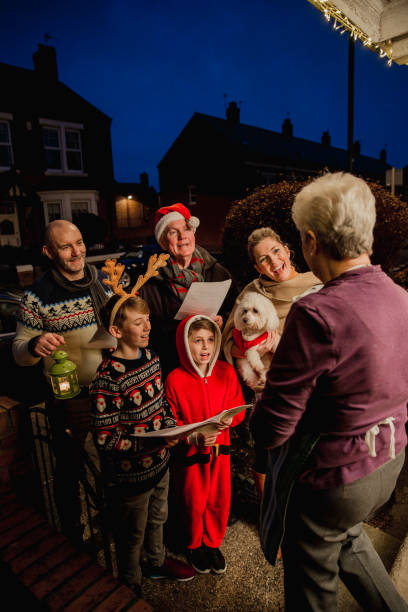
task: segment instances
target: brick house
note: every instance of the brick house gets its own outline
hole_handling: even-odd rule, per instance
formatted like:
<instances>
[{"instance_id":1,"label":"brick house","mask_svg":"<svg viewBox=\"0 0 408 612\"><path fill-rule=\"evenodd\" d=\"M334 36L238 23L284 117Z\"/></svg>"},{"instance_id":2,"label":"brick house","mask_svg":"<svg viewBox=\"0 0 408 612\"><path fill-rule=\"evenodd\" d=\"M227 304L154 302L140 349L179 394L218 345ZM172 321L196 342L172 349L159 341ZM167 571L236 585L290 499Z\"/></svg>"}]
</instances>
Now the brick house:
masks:
<instances>
[{"instance_id":1,"label":"brick house","mask_svg":"<svg viewBox=\"0 0 408 612\"><path fill-rule=\"evenodd\" d=\"M235 102L231 102L226 111L226 118L219 118L195 112L158 165L161 202L170 204L179 201L188 205L201 222L198 232L199 243L215 251L221 248L223 227L226 215L232 203L257 187L284 180L304 180L327 168L331 171L346 170L348 166L348 155L346 150L331 146L329 132L323 132L320 143L295 137L291 120L287 117L282 124L282 131L278 132L240 123L240 110ZM354 147L354 173L384 183L387 166L385 151L381 151L378 159L361 154L358 140Z\"/></svg>"},{"instance_id":2,"label":"brick house","mask_svg":"<svg viewBox=\"0 0 408 612\"><path fill-rule=\"evenodd\" d=\"M92 213L102 217L108 229L107 239L126 237L128 230L141 225L143 206L155 204L155 197L147 183L147 175L142 174L141 184L133 183L131 194L135 195L132 211L138 210L137 215L117 216L124 206L117 203L122 197L122 185L114 181L111 138L111 118L79 95L59 80L55 48L41 44L33 55L34 70L31 70L0 63L0 80L3 86L0 101L0 244L29 247L40 244L44 226L54 219L62 218L76 222L80 213Z\"/></svg>"}]
</instances>

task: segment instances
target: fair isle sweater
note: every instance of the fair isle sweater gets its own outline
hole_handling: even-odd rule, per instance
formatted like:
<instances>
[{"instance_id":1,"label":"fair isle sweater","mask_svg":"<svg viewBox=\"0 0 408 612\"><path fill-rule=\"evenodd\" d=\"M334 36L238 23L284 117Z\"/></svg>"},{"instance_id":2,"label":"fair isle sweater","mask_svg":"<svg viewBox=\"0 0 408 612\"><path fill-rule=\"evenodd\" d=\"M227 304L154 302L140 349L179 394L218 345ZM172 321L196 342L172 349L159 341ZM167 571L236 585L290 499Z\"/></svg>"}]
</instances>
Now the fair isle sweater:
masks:
<instances>
[{"instance_id":1,"label":"fair isle sweater","mask_svg":"<svg viewBox=\"0 0 408 612\"><path fill-rule=\"evenodd\" d=\"M63 335L66 344L59 347L68 353L69 359L75 363L77 367L79 383L82 387L90 384L102 359L101 349L88 348L87 344L91 340L97 329L97 325L92 300L88 289L70 292L56 284L49 270L30 288L25 291L21 302L15 338L13 342L13 355L17 364L21 366L33 366L42 358L36 356L31 352L34 339L47 332ZM44 372L46 376L50 366L54 364L54 360L50 356L44 359ZM108 296L110 292L104 284L103 286Z\"/></svg>"},{"instance_id":2,"label":"fair isle sweater","mask_svg":"<svg viewBox=\"0 0 408 612\"><path fill-rule=\"evenodd\" d=\"M143 433L175 426L175 422L163 391L161 367L158 356L149 349L140 349L140 358L132 360L115 357L108 357L100 364L95 378L90 387L91 405L94 429L95 444L100 453L104 475L108 483L127 487L131 486L136 495L142 493L154 487L163 476L168 466L170 455L161 438L150 438L146 440L130 435L136 432Z\"/></svg>"}]
</instances>

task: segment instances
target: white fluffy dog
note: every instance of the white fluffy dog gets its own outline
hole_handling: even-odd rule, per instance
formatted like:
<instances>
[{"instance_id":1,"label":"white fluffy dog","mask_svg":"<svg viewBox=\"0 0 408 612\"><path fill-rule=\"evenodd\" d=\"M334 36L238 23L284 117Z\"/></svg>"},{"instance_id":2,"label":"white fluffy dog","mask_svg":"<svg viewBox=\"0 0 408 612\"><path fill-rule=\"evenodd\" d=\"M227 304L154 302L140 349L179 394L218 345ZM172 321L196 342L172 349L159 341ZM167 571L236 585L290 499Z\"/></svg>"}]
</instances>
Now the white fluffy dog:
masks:
<instances>
[{"instance_id":1,"label":"white fluffy dog","mask_svg":"<svg viewBox=\"0 0 408 612\"><path fill-rule=\"evenodd\" d=\"M240 351L245 354L245 358L236 358L236 367L242 379L252 388L265 385L266 374L280 338L277 329L279 325L279 320L275 308L270 300L257 292L247 292L242 298L234 313L234 321L233 338ZM258 345L268 339L268 332L275 331L275 341L271 349L261 357L258 351Z\"/></svg>"}]
</instances>

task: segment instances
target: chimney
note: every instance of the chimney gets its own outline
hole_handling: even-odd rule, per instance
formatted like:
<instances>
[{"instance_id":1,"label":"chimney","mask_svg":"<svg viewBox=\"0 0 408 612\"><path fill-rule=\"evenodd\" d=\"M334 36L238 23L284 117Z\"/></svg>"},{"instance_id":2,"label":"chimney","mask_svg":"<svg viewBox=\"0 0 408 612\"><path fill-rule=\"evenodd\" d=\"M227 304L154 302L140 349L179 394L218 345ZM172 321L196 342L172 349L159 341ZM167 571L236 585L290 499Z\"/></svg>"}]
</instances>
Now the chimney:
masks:
<instances>
[{"instance_id":1,"label":"chimney","mask_svg":"<svg viewBox=\"0 0 408 612\"><path fill-rule=\"evenodd\" d=\"M379 157L380 160L384 163L386 163L386 151L384 147L380 152Z\"/></svg>"},{"instance_id":2,"label":"chimney","mask_svg":"<svg viewBox=\"0 0 408 612\"><path fill-rule=\"evenodd\" d=\"M230 102L227 109L226 110L226 117L229 122L237 124L240 122L240 110L236 102L232 101L233 102Z\"/></svg>"},{"instance_id":3,"label":"chimney","mask_svg":"<svg viewBox=\"0 0 408 612\"><path fill-rule=\"evenodd\" d=\"M353 153L353 157L356 157L360 155L361 149L361 145L359 140L356 140L353 144L353 150L352 148Z\"/></svg>"},{"instance_id":4,"label":"chimney","mask_svg":"<svg viewBox=\"0 0 408 612\"><path fill-rule=\"evenodd\" d=\"M321 140L321 144L326 147L330 147L331 145L331 138L329 132L330 131L325 131L322 133Z\"/></svg>"},{"instance_id":5,"label":"chimney","mask_svg":"<svg viewBox=\"0 0 408 612\"><path fill-rule=\"evenodd\" d=\"M58 82L58 73L56 55L56 51L54 47L38 43L38 50L33 55L33 59L34 69L37 74L45 80Z\"/></svg>"},{"instance_id":6,"label":"chimney","mask_svg":"<svg viewBox=\"0 0 408 612\"><path fill-rule=\"evenodd\" d=\"M146 172L142 172L140 175L140 185L145 188L148 188L149 184L148 175Z\"/></svg>"},{"instance_id":7,"label":"chimney","mask_svg":"<svg viewBox=\"0 0 408 612\"><path fill-rule=\"evenodd\" d=\"M292 138L293 134L293 125L290 119L286 118L283 123L282 126L282 135L286 137L287 138Z\"/></svg>"}]
</instances>

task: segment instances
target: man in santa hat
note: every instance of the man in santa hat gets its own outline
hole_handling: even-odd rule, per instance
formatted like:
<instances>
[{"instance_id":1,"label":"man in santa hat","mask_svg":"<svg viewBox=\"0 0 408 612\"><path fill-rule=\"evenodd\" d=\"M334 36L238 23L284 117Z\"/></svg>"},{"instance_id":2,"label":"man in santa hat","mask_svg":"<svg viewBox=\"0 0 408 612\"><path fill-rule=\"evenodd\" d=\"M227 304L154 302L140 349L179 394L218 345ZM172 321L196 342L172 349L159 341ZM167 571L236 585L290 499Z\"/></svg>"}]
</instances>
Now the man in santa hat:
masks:
<instances>
[{"instance_id":1,"label":"man in santa hat","mask_svg":"<svg viewBox=\"0 0 408 612\"><path fill-rule=\"evenodd\" d=\"M162 249L170 254L167 265L159 270L159 274L142 287L139 293L149 304L152 327L151 334L151 345L159 355L162 365L163 379L179 365L175 339L178 322L174 318L193 282L212 282L228 280L232 275L212 257L208 251L196 244L195 233L200 222L197 217L192 216L188 208L181 203L177 203L170 206L164 206L157 210L155 217L155 237ZM233 307L237 294L237 288L232 284L218 314L214 318L220 329Z\"/></svg>"}]
</instances>

